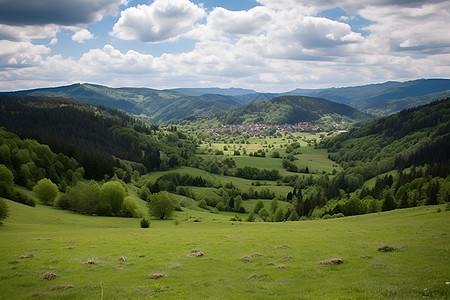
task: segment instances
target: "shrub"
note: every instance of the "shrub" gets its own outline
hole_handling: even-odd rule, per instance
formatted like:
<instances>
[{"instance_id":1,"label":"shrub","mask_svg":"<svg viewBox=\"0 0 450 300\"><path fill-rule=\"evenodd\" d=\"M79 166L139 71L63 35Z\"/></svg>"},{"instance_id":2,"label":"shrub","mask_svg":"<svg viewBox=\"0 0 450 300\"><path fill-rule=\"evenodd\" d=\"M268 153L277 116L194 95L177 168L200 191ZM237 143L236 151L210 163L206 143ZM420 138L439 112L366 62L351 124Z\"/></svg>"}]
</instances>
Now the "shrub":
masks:
<instances>
[{"instance_id":1,"label":"shrub","mask_svg":"<svg viewBox=\"0 0 450 300\"><path fill-rule=\"evenodd\" d=\"M35 207L36 201L27 195L17 190L13 189L11 190L10 190L8 195L7 196L10 200L27 205L33 207Z\"/></svg>"},{"instance_id":2,"label":"shrub","mask_svg":"<svg viewBox=\"0 0 450 300\"><path fill-rule=\"evenodd\" d=\"M331 217L334 218L340 218L345 217L344 214L340 213L336 213L338 214L335 214Z\"/></svg>"},{"instance_id":3,"label":"shrub","mask_svg":"<svg viewBox=\"0 0 450 300\"><path fill-rule=\"evenodd\" d=\"M35 186L33 187L33 191L38 199L44 204L47 205L52 205L58 194L58 189L57 185L53 183L50 179L44 178L40 180L39 180Z\"/></svg>"},{"instance_id":4,"label":"shrub","mask_svg":"<svg viewBox=\"0 0 450 300\"><path fill-rule=\"evenodd\" d=\"M102 205L109 206L111 207L112 214L115 215L119 214L123 204L124 199L126 196L126 191L122 184L118 181L110 181L103 184L100 189L99 193L99 197Z\"/></svg>"},{"instance_id":5,"label":"shrub","mask_svg":"<svg viewBox=\"0 0 450 300\"><path fill-rule=\"evenodd\" d=\"M198 207L205 209L207 209L207 204L205 200L200 200L198 203Z\"/></svg>"},{"instance_id":6,"label":"shrub","mask_svg":"<svg viewBox=\"0 0 450 300\"><path fill-rule=\"evenodd\" d=\"M323 219L330 219L333 217L329 214L325 214L322 218Z\"/></svg>"},{"instance_id":7,"label":"shrub","mask_svg":"<svg viewBox=\"0 0 450 300\"><path fill-rule=\"evenodd\" d=\"M120 215L126 217L139 217L138 209L135 200L130 196L128 196L124 198Z\"/></svg>"},{"instance_id":8,"label":"shrub","mask_svg":"<svg viewBox=\"0 0 450 300\"><path fill-rule=\"evenodd\" d=\"M8 207L3 199L0 199L0 224L1 222L1 221L5 219L8 215Z\"/></svg>"},{"instance_id":9,"label":"shrub","mask_svg":"<svg viewBox=\"0 0 450 300\"><path fill-rule=\"evenodd\" d=\"M150 224L148 219L146 218L142 218L140 221L140 227L143 228L149 228Z\"/></svg>"}]
</instances>

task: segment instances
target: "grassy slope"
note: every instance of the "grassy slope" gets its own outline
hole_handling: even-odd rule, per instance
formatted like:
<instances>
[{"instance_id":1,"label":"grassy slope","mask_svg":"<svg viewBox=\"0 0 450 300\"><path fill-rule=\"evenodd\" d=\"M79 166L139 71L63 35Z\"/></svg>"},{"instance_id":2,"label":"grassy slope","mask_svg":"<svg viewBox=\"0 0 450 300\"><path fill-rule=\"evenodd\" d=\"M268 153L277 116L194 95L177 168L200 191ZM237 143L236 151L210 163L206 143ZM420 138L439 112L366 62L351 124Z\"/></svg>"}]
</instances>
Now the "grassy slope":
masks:
<instances>
[{"instance_id":1,"label":"grassy slope","mask_svg":"<svg viewBox=\"0 0 450 300\"><path fill-rule=\"evenodd\" d=\"M172 221L152 221L150 229L139 229L139 219L131 219L83 216L38 205L33 209L7 200L11 215L0 227L0 299L27 299L35 292L48 293L42 299L100 299L103 286L104 299L146 299L152 296L164 299L299 299L337 298L348 299L400 298L409 299L427 297L445 299L450 293L448 259L450 240L449 211L436 212L436 207L421 207L340 219L287 223L240 223L217 220L198 223L181 221L177 227ZM345 263L338 266L320 266L317 261L341 256ZM397 251L388 253L377 252L375 248L384 244L402 248ZM58 273L59 277L50 281L39 278L46 272ZM146 278L151 273L166 273L169 277L156 280ZM202 250L205 257L187 257L192 250ZM56 285L72 284L74 288L50 290ZM239 258L261 252L264 256L251 258L246 261ZM96 264L83 264L89 259L96 259ZM122 254L128 259L124 262L117 261ZM279 264L285 264L287 269L276 269ZM21 255L34 255L29 258L20 258ZM250 279L251 274L257 274L256 278ZM293 258L284 260L285 255Z\"/></svg>"}]
</instances>

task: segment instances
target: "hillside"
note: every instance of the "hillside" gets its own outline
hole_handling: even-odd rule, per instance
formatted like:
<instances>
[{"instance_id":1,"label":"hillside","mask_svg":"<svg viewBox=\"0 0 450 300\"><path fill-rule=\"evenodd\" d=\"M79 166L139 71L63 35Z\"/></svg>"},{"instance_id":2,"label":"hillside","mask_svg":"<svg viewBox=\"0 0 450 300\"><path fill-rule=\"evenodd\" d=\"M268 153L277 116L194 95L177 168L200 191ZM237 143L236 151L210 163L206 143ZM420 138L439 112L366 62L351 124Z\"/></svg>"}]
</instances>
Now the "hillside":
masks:
<instances>
[{"instance_id":1,"label":"hillside","mask_svg":"<svg viewBox=\"0 0 450 300\"><path fill-rule=\"evenodd\" d=\"M360 128L323 141L321 145L329 150L331 159L339 163L349 172L363 177L367 179L393 169L401 170L412 165L418 165L438 163L447 163L450 158L450 97L445 100L431 103L424 106L403 111L397 114L376 119L365 124Z\"/></svg>"},{"instance_id":2,"label":"hillside","mask_svg":"<svg viewBox=\"0 0 450 300\"><path fill-rule=\"evenodd\" d=\"M157 123L167 122L173 119L177 119L192 116L201 117L210 115L217 112L228 110L240 105L239 103L223 97L209 97L185 95L181 93L172 91L163 91L146 88L112 88L104 86L89 84L73 84L73 85L13 92L2 94L15 95L46 96L51 97L63 97L75 99L82 102L122 110L137 115L141 115L146 117L151 121Z\"/></svg>"},{"instance_id":3,"label":"hillside","mask_svg":"<svg viewBox=\"0 0 450 300\"><path fill-rule=\"evenodd\" d=\"M324 89L318 90L294 90L288 94L308 95L306 96L318 97L345 104L360 110L381 115L386 115L410 108L426 104L436 100L440 100L450 96L450 79L423 79L405 82L389 82L362 86Z\"/></svg>"},{"instance_id":4,"label":"hillside","mask_svg":"<svg viewBox=\"0 0 450 300\"><path fill-rule=\"evenodd\" d=\"M216 123L224 125L229 124L271 124L275 125L280 124L295 124L299 122L310 122L321 127L322 130L332 130L337 128L346 129L356 122L369 119L370 116L360 112L346 105L330 101L324 99L301 96L282 96L266 101L258 101L230 111L217 114L207 122L201 120L196 123L203 124Z\"/></svg>"},{"instance_id":5,"label":"hillside","mask_svg":"<svg viewBox=\"0 0 450 300\"><path fill-rule=\"evenodd\" d=\"M102 179L105 174L112 176L116 167L128 170L128 179L135 168L141 173L185 164L187 160L195 151L195 145L183 134L176 132L166 132L159 130L158 126L143 123L125 113L114 110L100 108L66 98L0 96L0 125L24 138L30 138L35 139L41 143L49 145L54 152L61 152L68 156L75 158L84 168L88 178Z\"/></svg>"}]
</instances>

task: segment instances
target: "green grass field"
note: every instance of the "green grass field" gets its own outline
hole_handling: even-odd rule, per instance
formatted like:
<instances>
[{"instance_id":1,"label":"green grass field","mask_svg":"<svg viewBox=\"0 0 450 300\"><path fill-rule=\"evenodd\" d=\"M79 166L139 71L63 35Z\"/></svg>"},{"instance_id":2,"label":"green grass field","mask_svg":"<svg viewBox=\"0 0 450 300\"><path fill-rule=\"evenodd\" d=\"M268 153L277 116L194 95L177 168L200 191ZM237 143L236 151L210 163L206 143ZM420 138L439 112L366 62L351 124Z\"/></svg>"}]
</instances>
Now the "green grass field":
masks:
<instances>
[{"instance_id":1,"label":"green grass field","mask_svg":"<svg viewBox=\"0 0 450 300\"><path fill-rule=\"evenodd\" d=\"M421 207L368 215L327 220L275 223L258 223L230 222L228 215L186 210L174 215L179 221L152 221L149 229L140 229L138 219L84 216L39 205L33 208L6 200L11 215L0 226L0 299L102 299L125 299L287 299L448 299L450 288L449 248L450 244L450 212L440 207L443 212L437 212L437 206ZM335 257L342 258L344 264L327 266L317 262ZM187 215L204 216L203 222L183 221ZM397 249L392 252L378 252L377 247L389 244ZM49 272L59 275L51 280L41 278ZM151 280L148 275L157 274L164 277ZM205 256L197 257L192 254L201 250ZM118 260L124 255L125 261Z\"/></svg>"}]
</instances>

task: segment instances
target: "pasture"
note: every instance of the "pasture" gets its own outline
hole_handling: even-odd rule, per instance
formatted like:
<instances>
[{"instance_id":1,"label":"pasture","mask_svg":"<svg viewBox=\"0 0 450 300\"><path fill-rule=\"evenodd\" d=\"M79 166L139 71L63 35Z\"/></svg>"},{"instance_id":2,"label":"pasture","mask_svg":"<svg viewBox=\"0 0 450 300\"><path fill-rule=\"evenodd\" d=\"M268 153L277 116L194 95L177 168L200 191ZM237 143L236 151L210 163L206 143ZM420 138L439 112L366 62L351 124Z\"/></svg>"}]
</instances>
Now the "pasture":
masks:
<instances>
[{"instance_id":1,"label":"pasture","mask_svg":"<svg viewBox=\"0 0 450 300\"><path fill-rule=\"evenodd\" d=\"M11 215L0 226L0 299L146 299L150 298L171 299L408 299L447 299L450 291L449 247L450 243L450 212L439 206L420 207L339 219L277 223L259 223L231 222L227 214L212 214L187 208L175 214L174 220L152 221L149 229L139 229L139 219L86 216L39 205L33 208L6 200ZM319 262L338 257L344 262L338 265L324 265ZM391 252L378 251L377 247L388 245L394 248ZM202 222L191 222L190 217L202 216Z\"/></svg>"}]
</instances>

